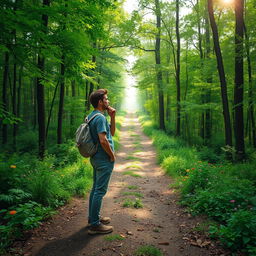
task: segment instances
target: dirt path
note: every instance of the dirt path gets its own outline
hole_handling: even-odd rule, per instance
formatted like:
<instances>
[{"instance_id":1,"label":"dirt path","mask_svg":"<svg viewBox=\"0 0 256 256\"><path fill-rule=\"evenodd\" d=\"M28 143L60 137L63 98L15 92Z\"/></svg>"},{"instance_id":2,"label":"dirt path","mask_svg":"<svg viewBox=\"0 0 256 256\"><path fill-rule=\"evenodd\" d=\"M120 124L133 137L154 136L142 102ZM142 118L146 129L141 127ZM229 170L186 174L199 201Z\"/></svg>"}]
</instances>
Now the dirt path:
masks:
<instances>
[{"instance_id":1,"label":"dirt path","mask_svg":"<svg viewBox=\"0 0 256 256\"><path fill-rule=\"evenodd\" d=\"M120 241L106 241L107 235L101 235L91 236L87 235L87 200L75 199L68 205L62 208L59 214L34 232L30 240L26 242L24 249L24 255L43 256L76 256L80 255L97 256L119 255L128 256L133 256L136 249L143 245L152 245L160 249L167 256L227 255L198 233L192 231L199 221L188 214L177 204L178 196L169 186L171 179L167 177L156 163L156 154L150 139L143 134L138 119L131 114L125 118L121 132L121 147L117 154L117 160L108 192L104 200L102 215L111 217L114 230L113 234L120 234L124 239ZM127 204L137 202L134 206L138 207L143 203L143 208L123 207L123 203ZM129 192L138 192L134 196ZM136 174L140 177L130 176ZM197 244L204 247L195 246Z\"/></svg>"}]
</instances>

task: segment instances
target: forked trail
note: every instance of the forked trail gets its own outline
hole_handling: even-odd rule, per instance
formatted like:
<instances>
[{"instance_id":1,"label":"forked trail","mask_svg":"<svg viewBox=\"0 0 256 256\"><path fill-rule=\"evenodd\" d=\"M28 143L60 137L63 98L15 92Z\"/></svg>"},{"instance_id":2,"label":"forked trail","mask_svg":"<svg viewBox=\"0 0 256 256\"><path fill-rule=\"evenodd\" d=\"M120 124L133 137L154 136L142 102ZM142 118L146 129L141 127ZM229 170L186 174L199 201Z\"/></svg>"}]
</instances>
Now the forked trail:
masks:
<instances>
[{"instance_id":1,"label":"forked trail","mask_svg":"<svg viewBox=\"0 0 256 256\"><path fill-rule=\"evenodd\" d=\"M68 205L62 208L59 214L34 232L33 237L25 244L24 255L43 256L76 256L80 255L97 256L119 255L128 256L136 255L135 251L143 245L152 245L160 249L163 255L170 256L228 255L198 232L193 231L200 221L200 218L194 218L178 205L178 194L168 186L172 181L161 169L156 163L156 153L151 140L143 134L137 116L129 114L122 125L121 134L121 147L117 154L117 160L108 192L104 199L102 215L111 217L111 223L114 227L114 232L110 235L104 235L88 236L87 231L87 200L81 199L75 199ZM122 240L117 240L114 235L121 235ZM108 241L107 238L113 238L113 241Z\"/></svg>"}]
</instances>

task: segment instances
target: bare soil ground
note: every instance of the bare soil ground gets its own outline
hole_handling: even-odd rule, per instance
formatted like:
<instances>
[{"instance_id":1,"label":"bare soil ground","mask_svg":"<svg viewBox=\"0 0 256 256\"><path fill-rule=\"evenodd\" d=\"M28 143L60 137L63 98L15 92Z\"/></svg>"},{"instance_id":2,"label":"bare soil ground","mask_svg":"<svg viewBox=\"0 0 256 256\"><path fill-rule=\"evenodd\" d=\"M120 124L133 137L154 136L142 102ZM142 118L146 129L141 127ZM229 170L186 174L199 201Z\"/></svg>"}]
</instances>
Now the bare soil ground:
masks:
<instances>
[{"instance_id":1,"label":"bare soil ground","mask_svg":"<svg viewBox=\"0 0 256 256\"><path fill-rule=\"evenodd\" d=\"M160 249L165 256L194 256L217 255L230 255L215 243L194 228L203 222L203 217L193 217L178 204L179 196L169 185L173 182L171 178L165 175L163 171L156 163L156 153L151 140L143 134L137 117L130 113L125 119L121 131L121 147L117 154L117 159L108 192L104 199L102 211L102 215L111 217L114 230L112 234L121 235L123 240L106 241L107 235L99 235L91 236L87 234L87 221L88 199L75 198L67 205L61 208L58 214L39 228L33 231L32 237L26 241L22 249L25 256L78 256L82 255L91 256L134 256L136 249L143 245L152 245ZM126 207L122 204L130 202L137 202L134 207L139 207L142 202L143 208ZM137 194L131 195L125 192L137 192ZM139 175L139 177L130 176L135 174Z\"/></svg>"}]
</instances>

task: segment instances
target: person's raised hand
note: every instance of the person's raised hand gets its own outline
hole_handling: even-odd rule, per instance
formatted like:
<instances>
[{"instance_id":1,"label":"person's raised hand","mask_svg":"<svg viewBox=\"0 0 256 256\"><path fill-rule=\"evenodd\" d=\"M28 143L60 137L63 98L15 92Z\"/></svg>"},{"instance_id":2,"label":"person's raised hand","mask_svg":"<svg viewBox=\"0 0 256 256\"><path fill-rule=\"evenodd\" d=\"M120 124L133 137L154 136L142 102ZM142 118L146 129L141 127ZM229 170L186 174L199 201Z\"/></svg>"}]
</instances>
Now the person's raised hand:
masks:
<instances>
[{"instance_id":1,"label":"person's raised hand","mask_svg":"<svg viewBox=\"0 0 256 256\"><path fill-rule=\"evenodd\" d=\"M115 117L116 111L117 110L109 106L107 109L107 111L109 115L111 118Z\"/></svg>"}]
</instances>

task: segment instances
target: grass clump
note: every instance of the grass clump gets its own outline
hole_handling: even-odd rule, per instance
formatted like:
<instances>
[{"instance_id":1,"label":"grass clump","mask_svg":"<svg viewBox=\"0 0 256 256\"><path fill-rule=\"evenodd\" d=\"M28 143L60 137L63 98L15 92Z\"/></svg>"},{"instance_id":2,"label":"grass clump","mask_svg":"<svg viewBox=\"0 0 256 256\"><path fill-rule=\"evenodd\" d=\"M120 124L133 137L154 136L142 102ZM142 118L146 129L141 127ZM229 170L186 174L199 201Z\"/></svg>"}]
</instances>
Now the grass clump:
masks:
<instances>
[{"instance_id":1,"label":"grass clump","mask_svg":"<svg viewBox=\"0 0 256 256\"><path fill-rule=\"evenodd\" d=\"M142 208L143 208L143 204L140 199L137 198L134 200L127 198L126 198L123 204L123 207L132 208L137 208L135 209Z\"/></svg>"},{"instance_id":2,"label":"grass clump","mask_svg":"<svg viewBox=\"0 0 256 256\"><path fill-rule=\"evenodd\" d=\"M129 185L127 188L131 190L135 190L139 188L138 186L134 185Z\"/></svg>"},{"instance_id":3,"label":"grass clump","mask_svg":"<svg viewBox=\"0 0 256 256\"><path fill-rule=\"evenodd\" d=\"M136 163L133 163L129 165L125 168L128 169L143 169L141 166Z\"/></svg>"},{"instance_id":4,"label":"grass clump","mask_svg":"<svg viewBox=\"0 0 256 256\"><path fill-rule=\"evenodd\" d=\"M146 245L139 247L135 252L135 256L163 256L162 252L157 248L151 245Z\"/></svg>"},{"instance_id":5,"label":"grass clump","mask_svg":"<svg viewBox=\"0 0 256 256\"><path fill-rule=\"evenodd\" d=\"M120 234L110 234L112 235L108 235L104 237L104 240L112 242L113 241L119 241L124 240L124 236L123 238Z\"/></svg>"},{"instance_id":6,"label":"grass clump","mask_svg":"<svg viewBox=\"0 0 256 256\"><path fill-rule=\"evenodd\" d=\"M141 193L137 192L123 192L122 195L127 196L131 196L129 195L137 197L138 198L143 198L143 195Z\"/></svg>"},{"instance_id":7,"label":"grass clump","mask_svg":"<svg viewBox=\"0 0 256 256\"><path fill-rule=\"evenodd\" d=\"M142 176L133 172L134 171L126 171L122 173L124 174L122 175L127 175L138 178L141 178Z\"/></svg>"},{"instance_id":8,"label":"grass clump","mask_svg":"<svg viewBox=\"0 0 256 256\"><path fill-rule=\"evenodd\" d=\"M126 160L140 160L140 158L135 156L129 155L126 157Z\"/></svg>"}]
</instances>

